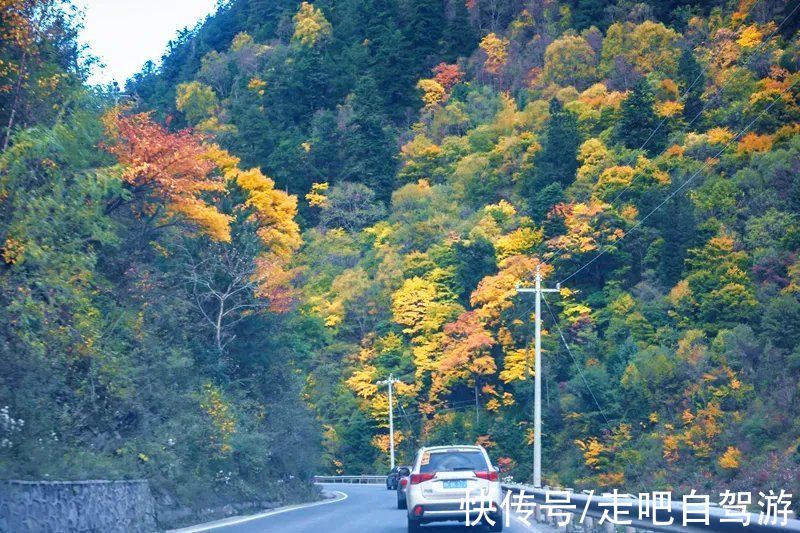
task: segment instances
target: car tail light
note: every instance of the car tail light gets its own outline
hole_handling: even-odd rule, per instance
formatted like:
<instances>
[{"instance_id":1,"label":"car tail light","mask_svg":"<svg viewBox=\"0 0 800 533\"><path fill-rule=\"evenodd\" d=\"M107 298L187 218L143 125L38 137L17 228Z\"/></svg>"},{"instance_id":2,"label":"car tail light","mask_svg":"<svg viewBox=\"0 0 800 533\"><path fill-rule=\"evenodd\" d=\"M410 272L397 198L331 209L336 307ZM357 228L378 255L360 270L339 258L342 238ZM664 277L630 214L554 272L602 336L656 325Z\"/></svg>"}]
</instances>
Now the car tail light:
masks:
<instances>
[{"instance_id":1,"label":"car tail light","mask_svg":"<svg viewBox=\"0 0 800 533\"><path fill-rule=\"evenodd\" d=\"M404 487L408 484L408 478L402 478L400 482L400 485Z\"/></svg>"},{"instance_id":2,"label":"car tail light","mask_svg":"<svg viewBox=\"0 0 800 533\"><path fill-rule=\"evenodd\" d=\"M422 473L418 474L412 474L410 477L410 484L415 485L413 484L417 484L433 479L435 473Z\"/></svg>"},{"instance_id":3,"label":"car tail light","mask_svg":"<svg viewBox=\"0 0 800 533\"><path fill-rule=\"evenodd\" d=\"M418 505L414 507L413 512L414 516L422 516L424 512L424 510L422 506L420 505Z\"/></svg>"},{"instance_id":4,"label":"car tail light","mask_svg":"<svg viewBox=\"0 0 800 533\"><path fill-rule=\"evenodd\" d=\"M492 470L490 471L476 471L475 474L476 477L490 481L499 481L499 475L497 471Z\"/></svg>"}]
</instances>

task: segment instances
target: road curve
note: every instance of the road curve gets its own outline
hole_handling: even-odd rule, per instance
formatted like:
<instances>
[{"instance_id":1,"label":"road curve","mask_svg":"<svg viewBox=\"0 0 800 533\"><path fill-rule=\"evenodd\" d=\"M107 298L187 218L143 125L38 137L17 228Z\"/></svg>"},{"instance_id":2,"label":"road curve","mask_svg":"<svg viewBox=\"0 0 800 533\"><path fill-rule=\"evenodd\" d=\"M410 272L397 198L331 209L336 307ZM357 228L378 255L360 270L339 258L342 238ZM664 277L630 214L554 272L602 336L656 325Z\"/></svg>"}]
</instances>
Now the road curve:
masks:
<instances>
[{"instance_id":1,"label":"road curve","mask_svg":"<svg viewBox=\"0 0 800 533\"><path fill-rule=\"evenodd\" d=\"M278 510L260 515L254 515L252 519L245 517L227 522L202 525L186 529L194 532L208 531L216 533L253 533L270 532L293 533L348 533L352 532L381 533L407 533L406 511L397 509L395 492L386 490L384 485L327 484L322 486L329 492L339 493L337 499L310 505ZM478 527L470 527L442 524L432 524L423 528L433 533L475 533L486 529ZM505 531L516 533L536 531L513 519Z\"/></svg>"}]
</instances>

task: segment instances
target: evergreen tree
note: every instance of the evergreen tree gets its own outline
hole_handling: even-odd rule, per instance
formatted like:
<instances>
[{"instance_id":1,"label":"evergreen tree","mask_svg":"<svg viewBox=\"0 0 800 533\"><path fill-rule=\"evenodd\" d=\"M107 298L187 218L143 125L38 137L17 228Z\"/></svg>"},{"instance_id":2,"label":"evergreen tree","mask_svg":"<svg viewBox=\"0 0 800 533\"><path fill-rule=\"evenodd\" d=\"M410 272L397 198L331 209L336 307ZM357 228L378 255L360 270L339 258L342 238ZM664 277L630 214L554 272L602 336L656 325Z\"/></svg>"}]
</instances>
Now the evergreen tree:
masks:
<instances>
[{"instance_id":1,"label":"evergreen tree","mask_svg":"<svg viewBox=\"0 0 800 533\"><path fill-rule=\"evenodd\" d=\"M577 118L572 112L565 110L560 102L555 98L550 101L550 115L542 141L542 148L536 155L534 163L534 179L532 185L536 190L528 190L526 196L530 197L541 189L553 183L559 183L566 186L574 181L578 165L577 156L581 141Z\"/></svg>"},{"instance_id":2,"label":"evergreen tree","mask_svg":"<svg viewBox=\"0 0 800 533\"><path fill-rule=\"evenodd\" d=\"M688 124L693 121L691 128L695 130L702 130L703 120L701 114L703 110L703 106L702 95L706 84L705 76L701 67L697 61L691 48L687 46L683 51L679 60L678 69L680 76L680 85L681 93L684 99L683 115Z\"/></svg>"},{"instance_id":3,"label":"evergreen tree","mask_svg":"<svg viewBox=\"0 0 800 533\"><path fill-rule=\"evenodd\" d=\"M396 120L403 119L408 109L413 107L416 102L416 96L414 88L414 73L417 66L413 60L412 49L406 37L400 29L397 21L398 15L393 0L373 0L370 12L374 15L367 18L366 39L369 56L367 60L367 71L375 80L382 93L384 105L384 113Z\"/></svg>"},{"instance_id":4,"label":"evergreen tree","mask_svg":"<svg viewBox=\"0 0 800 533\"><path fill-rule=\"evenodd\" d=\"M528 213L536 220L542 220L546 219L547 214L552 207L556 204L566 200L561 184L556 182L545 186L537 190L529 197L528 204Z\"/></svg>"},{"instance_id":5,"label":"evergreen tree","mask_svg":"<svg viewBox=\"0 0 800 533\"><path fill-rule=\"evenodd\" d=\"M454 244L454 250L456 261L456 275L460 291L460 296L463 302L468 303L470 295L485 276L494 274L497 270L495 250L491 242L484 238L477 238L466 241L459 241Z\"/></svg>"},{"instance_id":6,"label":"evergreen tree","mask_svg":"<svg viewBox=\"0 0 800 533\"><path fill-rule=\"evenodd\" d=\"M395 133L383 111L383 103L375 80L369 76L364 76L359 80L351 97L352 114L347 122L343 142L343 166L341 178L346 181L363 183L374 190L378 198L385 202L390 200L396 167L395 155L396 147Z\"/></svg>"},{"instance_id":7,"label":"evergreen tree","mask_svg":"<svg viewBox=\"0 0 800 533\"><path fill-rule=\"evenodd\" d=\"M620 117L615 129L614 136L616 141L621 143L630 149L640 149L646 142L646 151L651 155L657 154L665 148L668 134L667 124L659 119L654 110L654 95L649 83L646 79L642 79L636 85L631 93L622 103Z\"/></svg>"},{"instance_id":8,"label":"evergreen tree","mask_svg":"<svg viewBox=\"0 0 800 533\"><path fill-rule=\"evenodd\" d=\"M443 59L449 62L454 62L460 57L466 57L477 47L478 37L469 18L469 13L466 7L466 3L460 0L456 0L451 3L452 15L448 19L444 29L442 39L444 55Z\"/></svg>"},{"instance_id":9,"label":"evergreen tree","mask_svg":"<svg viewBox=\"0 0 800 533\"><path fill-rule=\"evenodd\" d=\"M693 207L691 201L683 195L678 195L667 203L662 210L658 219L658 224L663 240L663 245L660 250L657 271L658 278L664 287L672 287L680 280L683 274L687 250L695 243L696 235L696 223L694 217Z\"/></svg>"},{"instance_id":10,"label":"evergreen tree","mask_svg":"<svg viewBox=\"0 0 800 533\"><path fill-rule=\"evenodd\" d=\"M310 156L313 165L317 170L323 181L331 180L339 176L342 171L342 160L339 148L340 140L336 114L329 110L321 110L314 115L311 124L311 131Z\"/></svg>"},{"instance_id":11,"label":"evergreen tree","mask_svg":"<svg viewBox=\"0 0 800 533\"><path fill-rule=\"evenodd\" d=\"M406 33L410 44L411 56L418 73L425 72L435 65L440 54L440 42L445 27L444 4L443 0L415 0L407 3L406 8L409 12Z\"/></svg>"},{"instance_id":12,"label":"evergreen tree","mask_svg":"<svg viewBox=\"0 0 800 533\"><path fill-rule=\"evenodd\" d=\"M580 30L595 26L604 29L608 26L606 9L609 3L604 0L578 0L573 2L572 24L576 29Z\"/></svg>"}]
</instances>

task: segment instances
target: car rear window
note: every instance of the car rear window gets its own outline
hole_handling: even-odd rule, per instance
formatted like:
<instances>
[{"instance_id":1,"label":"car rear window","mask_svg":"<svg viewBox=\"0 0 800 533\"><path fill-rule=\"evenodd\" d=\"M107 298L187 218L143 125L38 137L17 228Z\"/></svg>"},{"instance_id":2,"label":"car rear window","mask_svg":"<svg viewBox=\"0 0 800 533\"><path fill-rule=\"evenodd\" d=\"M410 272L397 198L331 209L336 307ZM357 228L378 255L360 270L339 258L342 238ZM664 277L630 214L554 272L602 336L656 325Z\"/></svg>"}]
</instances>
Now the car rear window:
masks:
<instances>
[{"instance_id":1,"label":"car rear window","mask_svg":"<svg viewBox=\"0 0 800 533\"><path fill-rule=\"evenodd\" d=\"M451 471L465 470L480 471L488 471L488 466L486 460L480 451L474 451L444 450L446 451L425 452L422 458L420 468L420 473Z\"/></svg>"}]
</instances>

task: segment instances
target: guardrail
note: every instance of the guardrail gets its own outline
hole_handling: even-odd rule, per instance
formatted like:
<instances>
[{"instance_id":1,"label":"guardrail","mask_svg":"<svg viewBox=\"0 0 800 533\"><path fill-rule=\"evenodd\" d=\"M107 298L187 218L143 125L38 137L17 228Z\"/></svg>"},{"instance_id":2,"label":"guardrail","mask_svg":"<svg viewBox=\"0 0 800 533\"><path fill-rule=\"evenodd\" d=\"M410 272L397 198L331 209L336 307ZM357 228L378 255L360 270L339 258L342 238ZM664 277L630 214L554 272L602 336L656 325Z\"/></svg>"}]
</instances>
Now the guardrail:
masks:
<instances>
[{"instance_id":1,"label":"guardrail","mask_svg":"<svg viewBox=\"0 0 800 533\"><path fill-rule=\"evenodd\" d=\"M685 533L695 531L716 531L723 532L744 531L758 533L800 532L800 520L792 518L783 526L780 517L775 524L768 523L758 524L759 514L749 513L750 524L746 526L738 522L727 522L722 520L733 516L738 519L740 515L729 515L720 507L713 505L709 508L709 524L690 522L683 526L685 508L682 503L672 503L670 508L650 509L651 517L647 520L639 519L639 499L628 495L617 495L617 507L629 513L618 518L630 522L626 527L649 531L660 531L670 533ZM530 520L554 525L556 519L545 514L542 504L571 513L571 521L566 527L568 532L581 531L591 531L597 528L612 532L617 528L607 518L602 524L598 523L604 512L612 513L613 497L608 494L575 493L570 489L535 488L530 486L511 484L503 484L503 490L517 494L523 493L531 496L527 509L533 510ZM558 491L558 503L547 502L549 492L552 498ZM581 524L579 518L585 513L586 517ZM563 497L566 490L569 494L569 499ZM511 510L515 508L512 499Z\"/></svg>"},{"instance_id":2,"label":"guardrail","mask_svg":"<svg viewBox=\"0 0 800 533\"><path fill-rule=\"evenodd\" d=\"M336 476L314 476L314 483L340 483L363 484L382 484L386 482L387 476L377 475L340 475Z\"/></svg>"}]
</instances>

